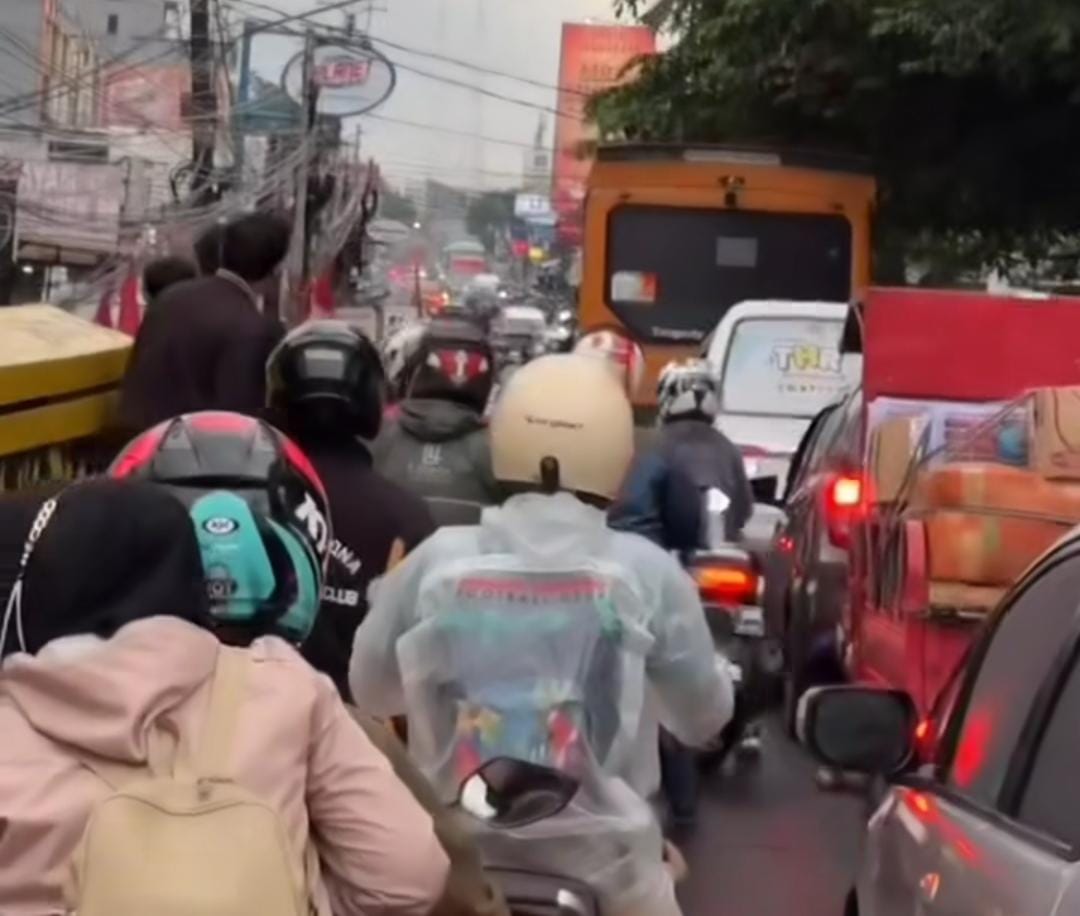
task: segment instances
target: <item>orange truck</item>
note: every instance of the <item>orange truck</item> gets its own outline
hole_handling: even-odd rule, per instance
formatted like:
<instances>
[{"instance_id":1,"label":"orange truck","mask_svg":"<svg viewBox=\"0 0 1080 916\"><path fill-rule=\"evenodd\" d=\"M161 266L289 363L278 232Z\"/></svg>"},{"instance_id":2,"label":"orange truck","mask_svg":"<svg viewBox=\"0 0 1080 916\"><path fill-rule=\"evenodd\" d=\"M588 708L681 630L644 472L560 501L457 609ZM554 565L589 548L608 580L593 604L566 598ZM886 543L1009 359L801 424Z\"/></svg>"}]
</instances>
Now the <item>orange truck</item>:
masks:
<instances>
[{"instance_id":1,"label":"orange truck","mask_svg":"<svg viewBox=\"0 0 1080 916\"><path fill-rule=\"evenodd\" d=\"M581 328L616 327L630 334L646 351L649 373L638 394L639 407L655 402L655 376L668 360L696 354L731 306L747 300L795 300L848 303L868 287L870 276L871 225L876 186L863 161L848 157L792 151L705 146L613 145L599 148L587 185L580 310Z\"/></svg>"}]
</instances>

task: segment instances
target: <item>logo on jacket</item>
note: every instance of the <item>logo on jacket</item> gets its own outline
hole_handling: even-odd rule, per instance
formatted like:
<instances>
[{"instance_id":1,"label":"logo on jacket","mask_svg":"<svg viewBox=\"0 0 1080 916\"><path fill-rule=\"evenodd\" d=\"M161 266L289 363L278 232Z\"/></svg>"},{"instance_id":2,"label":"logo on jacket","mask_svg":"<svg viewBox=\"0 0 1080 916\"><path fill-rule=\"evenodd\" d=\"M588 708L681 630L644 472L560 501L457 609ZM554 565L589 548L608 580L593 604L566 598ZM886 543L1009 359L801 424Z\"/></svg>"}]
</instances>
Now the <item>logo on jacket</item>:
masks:
<instances>
[{"instance_id":1,"label":"logo on jacket","mask_svg":"<svg viewBox=\"0 0 1080 916\"><path fill-rule=\"evenodd\" d=\"M423 466L428 467L442 466L442 446L438 444L424 444L421 451L421 462Z\"/></svg>"}]
</instances>

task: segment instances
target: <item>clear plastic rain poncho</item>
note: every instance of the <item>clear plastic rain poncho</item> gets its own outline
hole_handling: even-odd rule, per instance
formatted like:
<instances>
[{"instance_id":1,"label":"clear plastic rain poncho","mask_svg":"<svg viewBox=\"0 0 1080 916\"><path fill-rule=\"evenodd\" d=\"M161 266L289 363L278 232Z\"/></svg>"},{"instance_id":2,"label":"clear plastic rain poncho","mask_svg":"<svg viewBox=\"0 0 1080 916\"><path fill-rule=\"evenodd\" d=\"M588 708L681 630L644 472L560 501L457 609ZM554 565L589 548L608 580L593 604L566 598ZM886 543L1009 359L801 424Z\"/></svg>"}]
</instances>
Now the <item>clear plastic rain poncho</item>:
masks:
<instances>
[{"instance_id":1,"label":"clear plastic rain poncho","mask_svg":"<svg viewBox=\"0 0 1080 916\"><path fill-rule=\"evenodd\" d=\"M671 884L661 864L662 839L646 797L652 777L634 778L642 757L655 761L657 734L648 696L656 693L664 723L690 744L714 737L731 713L731 690L716 670L710 636L693 585L674 560L644 540L608 530L601 512L565 495L515 497L502 509L488 510L480 527L443 530L372 592L372 613L358 632L350 674L356 701L366 712L408 714L410 752L449 802L466 778L488 759L506 756L557 768L579 779L581 788L567 809L548 820L511 831L474 823L488 864L539 870L586 880L611 907L649 907L645 912L672 912Z\"/></svg>"}]
</instances>

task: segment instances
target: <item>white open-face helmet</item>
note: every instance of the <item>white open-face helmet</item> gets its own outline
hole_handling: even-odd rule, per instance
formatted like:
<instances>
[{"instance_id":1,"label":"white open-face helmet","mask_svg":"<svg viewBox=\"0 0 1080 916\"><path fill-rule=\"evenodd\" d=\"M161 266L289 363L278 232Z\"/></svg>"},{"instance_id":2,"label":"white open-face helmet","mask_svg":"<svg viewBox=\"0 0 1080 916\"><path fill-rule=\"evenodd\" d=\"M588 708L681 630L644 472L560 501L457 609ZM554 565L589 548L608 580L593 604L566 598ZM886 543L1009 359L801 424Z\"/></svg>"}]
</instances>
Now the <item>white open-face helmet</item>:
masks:
<instances>
[{"instance_id":1,"label":"white open-face helmet","mask_svg":"<svg viewBox=\"0 0 1080 916\"><path fill-rule=\"evenodd\" d=\"M426 323L416 322L402 326L390 334L382 344L381 351L386 377L393 398L398 399L404 396L404 391L407 385L406 372L410 367L414 356L417 353L427 327Z\"/></svg>"},{"instance_id":2,"label":"white open-face helmet","mask_svg":"<svg viewBox=\"0 0 1080 916\"><path fill-rule=\"evenodd\" d=\"M600 329L584 334L574 347L574 354L601 359L606 362L625 391L628 397L633 398L636 394L645 372L645 355L641 347L627 335L615 329Z\"/></svg>"},{"instance_id":3,"label":"white open-face helmet","mask_svg":"<svg viewBox=\"0 0 1080 916\"><path fill-rule=\"evenodd\" d=\"M493 411L490 432L494 476L502 483L550 491L565 490L607 501L615 497L631 461L634 442L632 408L620 383L601 361L568 354L544 356L525 365L507 382Z\"/></svg>"},{"instance_id":4,"label":"white open-face helmet","mask_svg":"<svg viewBox=\"0 0 1080 916\"><path fill-rule=\"evenodd\" d=\"M660 418L664 421L682 418L694 418L712 422L719 411L718 381L712 366L703 359L692 359L668 363L661 372L658 381L657 394Z\"/></svg>"}]
</instances>

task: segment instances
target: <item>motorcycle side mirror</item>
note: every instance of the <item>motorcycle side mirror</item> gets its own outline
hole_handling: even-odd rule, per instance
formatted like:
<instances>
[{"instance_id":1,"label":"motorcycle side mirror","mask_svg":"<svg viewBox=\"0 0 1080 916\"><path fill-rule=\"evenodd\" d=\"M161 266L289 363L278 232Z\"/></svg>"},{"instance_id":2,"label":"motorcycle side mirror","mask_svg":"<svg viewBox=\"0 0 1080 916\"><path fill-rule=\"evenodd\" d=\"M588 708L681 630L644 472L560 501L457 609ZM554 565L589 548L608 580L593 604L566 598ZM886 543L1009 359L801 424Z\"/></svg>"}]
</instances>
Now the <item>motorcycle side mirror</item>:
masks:
<instances>
[{"instance_id":1,"label":"motorcycle side mirror","mask_svg":"<svg viewBox=\"0 0 1080 916\"><path fill-rule=\"evenodd\" d=\"M502 828L516 828L525 826L558 814L569 804L580 786L576 779L556 769L508 757L498 757L490 760L465 779L459 790L458 804L464 811L481 821Z\"/></svg>"}]
</instances>

